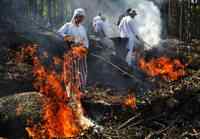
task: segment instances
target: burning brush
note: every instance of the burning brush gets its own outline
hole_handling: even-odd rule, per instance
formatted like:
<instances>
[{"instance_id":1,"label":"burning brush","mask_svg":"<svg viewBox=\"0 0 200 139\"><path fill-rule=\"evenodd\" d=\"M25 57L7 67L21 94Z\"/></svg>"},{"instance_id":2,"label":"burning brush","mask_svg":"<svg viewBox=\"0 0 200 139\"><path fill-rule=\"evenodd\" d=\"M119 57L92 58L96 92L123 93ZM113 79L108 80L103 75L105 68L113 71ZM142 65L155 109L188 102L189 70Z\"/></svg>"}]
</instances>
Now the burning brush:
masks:
<instances>
[{"instance_id":1,"label":"burning brush","mask_svg":"<svg viewBox=\"0 0 200 139\"><path fill-rule=\"evenodd\" d=\"M180 79L182 77L186 76L186 72L185 69L186 65L182 64L180 60L178 59L173 59L163 56L162 57L156 58L150 59L152 60L147 61L143 58L140 59L138 63L141 70L142 69L148 75L153 77L157 76L161 77L165 79L174 81Z\"/></svg>"},{"instance_id":2,"label":"burning brush","mask_svg":"<svg viewBox=\"0 0 200 139\"><path fill-rule=\"evenodd\" d=\"M130 108L134 111L135 111L137 106L136 105L136 97L132 95L128 95L124 100L123 104L125 107L129 107Z\"/></svg>"},{"instance_id":3,"label":"burning brush","mask_svg":"<svg viewBox=\"0 0 200 139\"><path fill-rule=\"evenodd\" d=\"M87 73L87 69L84 67L84 63L81 63L80 60L86 61L85 59L87 52L85 48L75 47L68 52L64 54L64 58L63 59L56 57L53 58L52 66L50 67L54 67L57 65L62 65L63 69L61 73L57 73L54 69L50 68L50 69L45 68L41 63L40 59L35 55L33 57L33 73L35 77L34 85L37 90L44 96L44 103L42 111L42 122L39 124L35 124L31 123L26 129L30 137L34 139L59 138L63 138L74 137L79 136L82 131L94 126L93 122L84 116L84 111L81 102L81 97L82 93L80 90L81 84L87 79L83 76ZM79 70L82 69L82 71Z\"/></svg>"}]
</instances>

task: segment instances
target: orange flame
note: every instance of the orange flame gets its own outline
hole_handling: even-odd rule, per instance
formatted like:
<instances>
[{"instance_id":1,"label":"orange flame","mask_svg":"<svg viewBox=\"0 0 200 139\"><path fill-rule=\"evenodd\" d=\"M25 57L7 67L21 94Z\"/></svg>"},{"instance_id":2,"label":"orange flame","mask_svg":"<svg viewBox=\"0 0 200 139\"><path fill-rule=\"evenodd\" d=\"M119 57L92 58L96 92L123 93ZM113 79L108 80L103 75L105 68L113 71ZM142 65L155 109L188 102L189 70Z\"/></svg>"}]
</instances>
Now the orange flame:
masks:
<instances>
[{"instance_id":1,"label":"orange flame","mask_svg":"<svg viewBox=\"0 0 200 139\"><path fill-rule=\"evenodd\" d=\"M83 47L77 46L78 47L74 47L73 46L72 51L75 57L76 56L80 58L87 54L87 49Z\"/></svg>"},{"instance_id":2,"label":"orange flame","mask_svg":"<svg viewBox=\"0 0 200 139\"><path fill-rule=\"evenodd\" d=\"M20 51L16 52L15 59L15 63L22 63L23 62L30 57L33 57L37 52L38 45L36 44L27 44L29 45L24 44L23 46L22 44Z\"/></svg>"},{"instance_id":3,"label":"orange flame","mask_svg":"<svg viewBox=\"0 0 200 139\"><path fill-rule=\"evenodd\" d=\"M62 64L63 66L63 70L61 73L57 73L53 70L47 69L42 65L38 57L35 56L33 59L33 73L36 78L34 82L34 87L41 93L45 96L45 98L42 115L42 122L36 125L32 124L31 126L26 129L30 137L34 139L49 138L62 138L75 137L79 135L82 129L86 129L90 127L90 123L83 123L84 117L83 110L80 99L81 93L78 88L80 85L72 83L70 79L72 72L70 68L70 63L71 64L73 59L72 56L81 58L81 56L85 56L85 51L81 48L75 48L70 51L64 55L64 60L56 57L53 58L53 65ZM68 86L69 90L65 88ZM70 96L68 90L72 96ZM87 119L86 122L90 122Z\"/></svg>"},{"instance_id":4,"label":"orange flame","mask_svg":"<svg viewBox=\"0 0 200 139\"><path fill-rule=\"evenodd\" d=\"M137 109L136 108L136 97L131 95L128 95L127 99L126 97L124 101L124 106L131 108L133 110Z\"/></svg>"},{"instance_id":5,"label":"orange flame","mask_svg":"<svg viewBox=\"0 0 200 139\"><path fill-rule=\"evenodd\" d=\"M186 74L185 68L186 66L179 61L181 60L176 59L172 59L163 56L163 57L158 58L154 58L147 62L144 58L141 58L139 61L139 67L150 76L154 77L157 76L163 77L164 79L168 79L173 80L171 81L177 80L181 77L185 76Z\"/></svg>"}]
</instances>

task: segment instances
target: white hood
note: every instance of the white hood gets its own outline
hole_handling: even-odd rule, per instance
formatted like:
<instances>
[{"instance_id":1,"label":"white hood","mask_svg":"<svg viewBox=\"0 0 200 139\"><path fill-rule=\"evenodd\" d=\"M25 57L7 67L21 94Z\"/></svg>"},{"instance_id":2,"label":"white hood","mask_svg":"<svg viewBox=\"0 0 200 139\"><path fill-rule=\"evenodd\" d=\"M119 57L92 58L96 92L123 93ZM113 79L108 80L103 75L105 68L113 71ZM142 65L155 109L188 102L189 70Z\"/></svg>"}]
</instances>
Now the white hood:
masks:
<instances>
[{"instance_id":1,"label":"white hood","mask_svg":"<svg viewBox=\"0 0 200 139\"><path fill-rule=\"evenodd\" d=\"M85 10L81 8L77 8L79 9L75 9L73 15L72 20L71 18L71 22L74 21L75 17L78 16L84 16L85 18L86 15Z\"/></svg>"}]
</instances>

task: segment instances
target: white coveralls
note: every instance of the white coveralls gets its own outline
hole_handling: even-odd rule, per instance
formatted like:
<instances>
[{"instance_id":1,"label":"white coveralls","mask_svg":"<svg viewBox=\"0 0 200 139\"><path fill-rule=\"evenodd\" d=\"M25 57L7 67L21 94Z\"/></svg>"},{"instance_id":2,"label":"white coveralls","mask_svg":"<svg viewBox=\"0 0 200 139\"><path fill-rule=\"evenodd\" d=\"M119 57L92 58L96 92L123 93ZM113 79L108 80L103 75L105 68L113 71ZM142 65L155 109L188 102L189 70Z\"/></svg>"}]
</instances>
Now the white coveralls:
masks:
<instances>
[{"instance_id":1,"label":"white coveralls","mask_svg":"<svg viewBox=\"0 0 200 139\"><path fill-rule=\"evenodd\" d=\"M114 45L113 41L109 38L108 37L107 32L108 34L109 28L108 30L109 26L107 22L103 20L101 16L97 16L93 18L93 28L97 38L95 39L100 42L100 44L106 48L112 49L111 50L113 55L115 55L116 52L115 51Z\"/></svg>"},{"instance_id":2,"label":"white coveralls","mask_svg":"<svg viewBox=\"0 0 200 139\"><path fill-rule=\"evenodd\" d=\"M95 32L97 36L101 38L106 36L105 25L104 21L103 21L101 16L97 16L93 18L93 27Z\"/></svg>"},{"instance_id":3,"label":"white coveralls","mask_svg":"<svg viewBox=\"0 0 200 139\"><path fill-rule=\"evenodd\" d=\"M129 40L127 46L128 50L129 50L127 55L126 57L126 61L130 67L133 63L133 51L135 46L136 36L135 38L136 33L135 35L134 19L130 16L125 16L121 21L119 27L120 33L120 37L123 38L128 38Z\"/></svg>"},{"instance_id":4,"label":"white coveralls","mask_svg":"<svg viewBox=\"0 0 200 139\"><path fill-rule=\"evenodd\" d=\"M74 20L74 19L77 15L81 15L85 16L85 11L83 9L79 8L80 9L76 9L74 12L74 14L71 21L65 24L58 30L58 34L62 36L63 37L67 35L71 35L71 36L75 37L75 43L81 43L81 42L85 45L83 46L87 48L89 47L87 34L85 29L83 25L81 23L79 26L75 25Z\"/></svg>"},{"instance_id":5,"label":"white coveralls","mask_svg":"<svg viewBox=\"0 0 200 139\"><path fill-rule=\"evenodd\" d=\"M76 25L74 19L75 21L75 17L79 15L84 16L85 16L85 12L84 9L80 8L75 10L71 21L65 24L59 29L57 33L61 36L64 37L67 35L73 36L74 38L74 42L77 43L82 43L84 44L83 47L89 48L89 46L87 34L85 29L83 25L82 24ZM86 86L87 76L87 65L86 58L87 58L86 56L81 59L77 59L73 61L72 65L72 69L71 69L73 78L72 76L71 78L75 84L79 84L80 88L82 88ZM80 74L79 79L76 78L78 77L74 77L78 74Z\"/></svg>"}]
</instances>

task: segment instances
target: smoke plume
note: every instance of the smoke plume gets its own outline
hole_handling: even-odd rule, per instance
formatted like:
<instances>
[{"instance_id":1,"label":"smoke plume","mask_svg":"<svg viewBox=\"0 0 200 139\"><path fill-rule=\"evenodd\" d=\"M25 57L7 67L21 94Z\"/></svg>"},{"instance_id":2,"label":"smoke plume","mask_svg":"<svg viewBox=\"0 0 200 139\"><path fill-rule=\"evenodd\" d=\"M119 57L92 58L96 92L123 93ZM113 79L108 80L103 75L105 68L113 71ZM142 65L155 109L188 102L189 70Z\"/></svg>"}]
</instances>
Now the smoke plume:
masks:
<instances>
[{"instance_id":1,"label":"smoke plume","mask_svg":"<svg viewBox=\"0 0 200 139\"><path fill-rule=\"evenodd\" d=\"M158 45L161 39L161 31L162 25L160 12L159 10L153 2L145 1L139 4L136 9L138 14L135 19L135 25L136 31L139 37L141 38L147 43L152 46Z\"/></svg>"}]
</instances>

